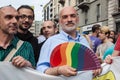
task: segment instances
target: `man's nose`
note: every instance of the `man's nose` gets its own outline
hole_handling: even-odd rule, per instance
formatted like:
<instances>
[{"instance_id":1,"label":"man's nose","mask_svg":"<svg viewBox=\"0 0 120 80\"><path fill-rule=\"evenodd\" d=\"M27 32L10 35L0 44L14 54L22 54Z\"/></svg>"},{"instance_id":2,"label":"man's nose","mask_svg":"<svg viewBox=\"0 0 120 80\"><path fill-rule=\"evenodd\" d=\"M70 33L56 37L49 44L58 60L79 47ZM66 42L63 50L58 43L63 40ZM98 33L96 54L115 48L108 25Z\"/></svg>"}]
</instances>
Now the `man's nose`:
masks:
<instances>
[{"instance_id":1,"label":"man's nose","mask_svg":"<svg viewBox=\"0 0 120 80\"><path fill-rule=\"evenodd\" d=\"M72 19L69 15L67 19L68 21L72 21Z\"/></svg>"},{"instance_id":2,"label":"man's nose","mask_svg":"<svg viewBox=\"0 0 120 80\"><path fill-rule=\"evenodd\" d=\"M12 23L17 23L18 21L14 16L12 20L14 22Z\"/></svg>"},{"instance_id":3,"label":"man's nose","mask_svg":"<svg viewBox=\"0 0 120 80\"><path fill-rule=\"evenodd\" d=\"M25 21L29 21L28 16L27 18L26 16Z\"/></svg>"}]
</instances>

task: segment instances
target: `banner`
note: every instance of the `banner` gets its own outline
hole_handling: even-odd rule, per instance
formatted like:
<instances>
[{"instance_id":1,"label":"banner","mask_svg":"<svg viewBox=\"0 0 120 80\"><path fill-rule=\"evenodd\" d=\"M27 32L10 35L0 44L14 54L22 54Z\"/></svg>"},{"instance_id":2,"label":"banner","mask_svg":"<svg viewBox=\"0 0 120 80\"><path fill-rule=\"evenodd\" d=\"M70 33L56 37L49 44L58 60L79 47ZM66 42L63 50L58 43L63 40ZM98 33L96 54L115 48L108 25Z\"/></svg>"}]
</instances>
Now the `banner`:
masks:
<instances>
[{"instance_id":1,"label":"banner","mask_svg":"<svg viewBox=\"0 0 120 80\"><path fill-rule=\"evenodd\" d=\"M104 63L102 65L103 69L101 74L98 76L92 79L95 80L120 80L120 57L116 57L113 59L113 63L112 64L108 64Z\"/></svg>"},{"instance_id":2,"label":"banner","mask_svg":"<svg viewBox=\"0 0 120 80\"><path fill-rule=\"evenodd\" d=\"M86 79L87 80L91 80L92 79L91 75L92 77L92 71L83 71L79 72L77 76L73 77L58 76L54 76L43 74L33 69L29 68L18 68L12 65L11 63L7 62L0 62L0 80L80 80ZM80 78L81 76L81 79Z\"/></svg>"},{"instance_id":3,"label":"banner","mask_svg":"<svg viewBox=\"0 0 120 80\"><path fill-rule=\"evenodd\" d=\"M115 59L114 57L113 63L111 65L107 64L103 63L105 64L102 64L103 68L103 70L101 74L95 78L93 78L92 73L92 71L91 70L87 71L79 71L77 75L75 76L68 77L62 76L54 76L43 74L33 69L29 68L18 68L12 65L11 63L7 62L0 62L0 80L120 80L120 67L119 69L120 63L120 57L116 57Z\"/></svg>"}]
</instances>

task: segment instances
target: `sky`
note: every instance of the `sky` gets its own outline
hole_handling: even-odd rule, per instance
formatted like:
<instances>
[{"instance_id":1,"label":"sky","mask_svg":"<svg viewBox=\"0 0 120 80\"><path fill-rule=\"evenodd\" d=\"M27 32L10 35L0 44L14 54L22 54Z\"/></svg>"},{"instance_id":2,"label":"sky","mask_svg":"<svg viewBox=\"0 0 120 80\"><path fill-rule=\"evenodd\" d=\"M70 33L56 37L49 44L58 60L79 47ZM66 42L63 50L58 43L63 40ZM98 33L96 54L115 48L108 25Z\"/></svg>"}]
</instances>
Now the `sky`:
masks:
<instances>
[{"instance_id":1,"label":"sky","mask_svg":"<svg viewBox=\"0 0 120 80\"><path fill-rule=\"evenodd\" d=\"M0 7L8 5L11 5L17 9L19 6L23 5L27 5L34 6L35 16L35 20L37 21L41 21L42 19L42 15L43 13L42 12L44 5L48 3L50 0L0 0ZM41 7L41 5L42 5L42 6Z\"/></svg>"}]
</instances>

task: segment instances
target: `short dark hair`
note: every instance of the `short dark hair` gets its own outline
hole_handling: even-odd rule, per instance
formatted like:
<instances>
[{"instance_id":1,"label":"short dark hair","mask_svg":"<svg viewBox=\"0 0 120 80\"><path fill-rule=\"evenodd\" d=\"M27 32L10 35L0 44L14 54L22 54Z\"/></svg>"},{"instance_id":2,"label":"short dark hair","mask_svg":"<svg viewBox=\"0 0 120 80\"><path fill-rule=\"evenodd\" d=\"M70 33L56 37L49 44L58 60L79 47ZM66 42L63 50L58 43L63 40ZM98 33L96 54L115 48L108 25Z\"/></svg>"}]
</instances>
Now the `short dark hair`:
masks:
<instances>
[{"instance_id":1,"label":"short dark hair","mask_svg":"<svg viewBox=\"0 0 120 80\"><path fill-rule=\"evenodd\" d=\"M40 35L43 35L43 28L41 28L40 31Z\"/></svg>"},{"instance_id":2,"label":"short dark hair","mask_svg":"<svg viewBox=\"0 0 120 80\"><path fill-rule=\"evenodd\" d=\"M96 32L95 31L100 29L101 26L98 24L96 24L92 26L92 32Z\"/></svg>"},{"instance_id":3,"label":"short dark hair","mask_svg":"<svg viewBox=\"0 0 120 80\"><path fill-rule=\"evenodd\" d=\"M113 40L114 45L116 41L115 38L109 36L108 38L113 39Z\"/></svg>"},{"instance_id":4,"label":"short dark hair","mask_svg":"<svg viewBox=\"0 0 120 80\"><path fill-rule=\"evenodd\" d=\"M110 34L112 31L116 36L117 34L118 33L114 30L110 30Z\"/></svg>"},{"instance_id":5,"label":"short dark hair","mask_svg":"<svg viewBox=\"0 0 120 80\"><path fill-rule=\"evenodd\" d=\"M28 5L22 5L16 10L18 11L23 8L30 9L33 13L33 18L34 16L34 12L33 8Z\"/></svg>"},{"instance_id":6,"label":"short dark hair","mask_svg":"<svg viewBox=\"0 0 120 80\"><path fill-rule=\"evenodd\" d=\"M53 22L53 27L56 28L57 28L57 25L54 21L50 20L46 20L44 21L49 21ZM43 23L42 24L43 26Z\"/></svg>"}]
</instances>

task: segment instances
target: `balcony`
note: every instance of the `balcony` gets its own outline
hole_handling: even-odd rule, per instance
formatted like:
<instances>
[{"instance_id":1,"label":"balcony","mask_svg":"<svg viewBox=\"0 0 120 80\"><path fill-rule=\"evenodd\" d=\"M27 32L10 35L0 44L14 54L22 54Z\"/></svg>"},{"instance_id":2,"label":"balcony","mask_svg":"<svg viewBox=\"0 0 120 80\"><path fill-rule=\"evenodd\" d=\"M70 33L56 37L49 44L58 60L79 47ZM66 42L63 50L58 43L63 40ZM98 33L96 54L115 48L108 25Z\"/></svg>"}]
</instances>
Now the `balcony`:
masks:
<instances>
[{"instance_id":1,"label":"balcony","mask_svg":"<svg viewBox=\"0 0 120 80\"><path fill-rule=\"evenodd\" d=\"M79 9L83 9L81 10L87 12L89 8L89 4L91 4L87 1L84 1L78 4L78 6Z\"/></svg>"},{"instance_id":2,"label":"balcony","mask_svg":"<svg viewBox=\"0 0 120 80\"><path fill-rule=\"evenodd\" d=\"M65 0L59 0L58 2L63 6L64 6L65 2Z\"/></svg>"}]
</instances>

